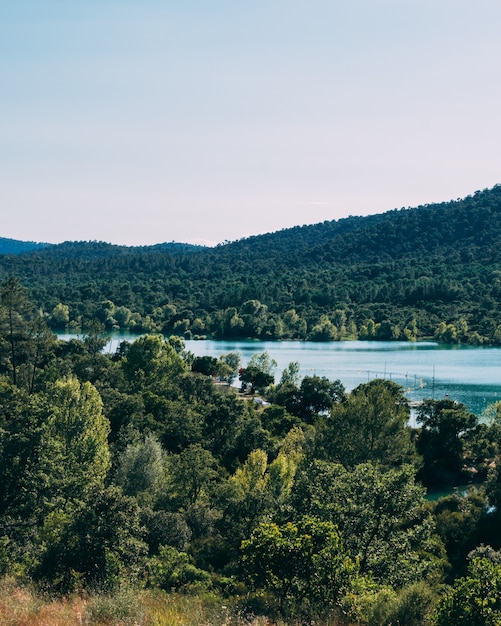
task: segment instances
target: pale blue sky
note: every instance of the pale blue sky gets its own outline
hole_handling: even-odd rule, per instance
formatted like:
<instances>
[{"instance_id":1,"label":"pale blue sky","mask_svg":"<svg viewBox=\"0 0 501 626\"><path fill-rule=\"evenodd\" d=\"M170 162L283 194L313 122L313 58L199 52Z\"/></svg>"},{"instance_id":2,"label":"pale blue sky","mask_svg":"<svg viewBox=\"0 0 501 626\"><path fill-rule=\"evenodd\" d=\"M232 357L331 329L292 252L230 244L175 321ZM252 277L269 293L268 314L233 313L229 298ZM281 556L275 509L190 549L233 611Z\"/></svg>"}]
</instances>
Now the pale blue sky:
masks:
<instances>
[{"instance_id":1,"label":"pale blue sky","mask_svg":"<svg viewBox=\"0 0 501 626\"><path fill-rule=\"evenodd\" d=\"M93 239L131 245L169 241L220 242L291 226L458 198L501 182L501 3L497 0L206 0L0 0L0 167L1 237L50 242Z\"/></svg>"}]
</instances>

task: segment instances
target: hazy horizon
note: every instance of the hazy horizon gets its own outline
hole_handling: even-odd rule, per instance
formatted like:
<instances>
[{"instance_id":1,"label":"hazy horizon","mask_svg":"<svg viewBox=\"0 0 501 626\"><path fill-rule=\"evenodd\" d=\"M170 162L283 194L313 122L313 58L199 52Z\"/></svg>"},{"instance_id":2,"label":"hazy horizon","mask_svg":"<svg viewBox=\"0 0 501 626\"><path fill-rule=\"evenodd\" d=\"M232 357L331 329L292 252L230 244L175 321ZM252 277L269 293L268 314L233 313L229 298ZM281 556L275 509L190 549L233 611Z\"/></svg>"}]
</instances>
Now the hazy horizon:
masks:
<instances>
[{"instance_id":1,"label":"hazy horizon","mask_svg":"<svg viewBox=\"0 0 501 626\"><path fill-rule=\"evenodd\" d=\"M501 40L498 33L501 5L488 0L408 0L257 0L250 5L219 0L215 3L118 0L75 2L25 0L0 6L0 74L3 90L0 106L0 196L2 204L2 236L23 241L51 242L98 240L120 245L150 245L171 241L212 245L295 226L452 200L495 185L500 179Z\"/></svg>"},{"instance_id":2,"label":"hazy horizon","mask_svg":"<svg viewBox=\"0 0 501 626\"><path fill-rule=\"evenodd\" d=\"M167 244L187 244L199 246L214 247L221 244L232 243L238 240L261 235L272 234L278 231L263 231L252 235L248 235L230 240L226 239L212 242L199 242L176 240L169 240L157 241L147 244L123 244L113 241L104 240L98 237L93 239L67 239L59 241L23 240L11 237L5 237L0 232L0 238L11 239L15 241L21 241L25 243L50 244L56 245L68 242L81 242L94 241L107 244L130 247L153 246ZM299 226L305 226L318 224L324 221L330 221L332 220L323 220L320 222L313 222L310 224L293 224L277 230L282 230ZM352 215L340 217L332 221L337 221L351 217L367 217L372 214L366 215ZM466 198L466 195L462 198L452 199L428 203L432 205ZM400 209L418 209L421 205L414 207L400 207ZM380 213L383 214L399 208L395 207L394 209L389 209ZM473 192L467 196L475 195Z\"/></svg>"}]
</instances>

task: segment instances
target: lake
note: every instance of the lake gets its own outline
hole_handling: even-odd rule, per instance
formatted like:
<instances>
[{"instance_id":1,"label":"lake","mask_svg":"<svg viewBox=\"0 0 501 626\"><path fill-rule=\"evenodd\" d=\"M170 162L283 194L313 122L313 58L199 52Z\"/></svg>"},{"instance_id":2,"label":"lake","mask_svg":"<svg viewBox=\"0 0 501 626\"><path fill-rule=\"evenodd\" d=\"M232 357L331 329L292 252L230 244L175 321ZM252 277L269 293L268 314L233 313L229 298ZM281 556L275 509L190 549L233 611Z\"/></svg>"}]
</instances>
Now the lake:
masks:
<instances>
[{"instance_id":1,"label":"lake","mask_svg":"<svg viewBox=\"0 0 501 626\"><path fill-rule=\"evenodd\" d=\"M234 340L188 340L186 348L197 356L219 356L225 352L239 351L244 368L253 354L266 351L277 363L275 374L276 383L280 380L281 372L291 361L300 363L301 375L313 375L324 376L331 380L339 379L348 391L360 384L376 378L387 378L403 386L410 401L417 401L427 398L441 399L447 397L463 403L478 416L491 403L501 400L501 348L491 347L438 344L434 342L386 342L348 341L323 343L291 341L277 342ZM118 334L110 337L110 341L105 350L113 352L121 340L133 341L138 335ZM68 339L75 335L59 335L63 339Z\"/></svg>"},{"instance_id":2,"label":"lake","mask_svg":"<svg viewBox=\"0 0 501 626\"><path fill-rule=\"evenodd\" d=\"M381 342L351 341L322 343L310 342L206 341L186 341L187 348L198 356L206 355L217 356L228 351L239 351L245 366L252 354L266 351L277 362L276 379L278 383L282 371L292 360L300 363L302 375L312 375L325 376L331 380L339 379L348 390L375 378L387 378L403 386L410 401L417 401L427 398L441 399L447 396L465 404L472 411L478 415L491 403L501 399L501 348L468 346L452 346L429 342Z\"/></svg>"}]
</instances>

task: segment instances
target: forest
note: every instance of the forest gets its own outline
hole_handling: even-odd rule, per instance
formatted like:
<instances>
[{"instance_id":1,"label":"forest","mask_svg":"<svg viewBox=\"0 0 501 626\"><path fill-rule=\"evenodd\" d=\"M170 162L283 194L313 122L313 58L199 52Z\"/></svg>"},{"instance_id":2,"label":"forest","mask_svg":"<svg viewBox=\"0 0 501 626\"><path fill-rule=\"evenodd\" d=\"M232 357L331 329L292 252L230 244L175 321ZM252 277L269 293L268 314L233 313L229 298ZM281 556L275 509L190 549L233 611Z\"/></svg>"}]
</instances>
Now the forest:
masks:
<instances>
[{"instance_id":1,"label":"forest","mask_svg":"<svg viewBox=\"0 0 501 626\"><path fill-rule=\"evenodd\" d=\"M64 623L153 625L168 624L244 625L273 624L451 626L501 624L501 401L491 406L479 417L451 398L425 400L417 410L417 428L409 427L410 408L402 388L391 380L373 379L348 393L340 382L316 376L299 377L299 363L292 362L275 381L275 364L266 352L254 355L244 369L238 353L199 358L188 352L182 336L146 333L131 343L123 342L113 354L104 353L100 324L89 325L81 338L61 342L51 330L38 302L16 277L0 283L0 616L4 624L30 624L8 614L18 598L37 597L48 612L76 610ZM194 617L169 617L171 608L196 604L201 612Z\"/></svg>"},{"instance_id":2,"label":"forest","mask_svg":"<svg viewBox=\"0 0 501 626\"><path fill-rule=\"evenodd\" d=\"M188 338L257 338L265 340L297 340L330 341L345 339L396 340L412 341L433 338L443 343L501 344L501 185L449 202L395 210L367 217L350 217L248 238L208 248L174 242L142 247L124 247L101 242L66 242L58 245L36 244L0 240L0 280L17 277L52 329L83 332L89 322L97 320L108 330L126 329L139 333L160 333Z\"/></svg>"}]
</instances>

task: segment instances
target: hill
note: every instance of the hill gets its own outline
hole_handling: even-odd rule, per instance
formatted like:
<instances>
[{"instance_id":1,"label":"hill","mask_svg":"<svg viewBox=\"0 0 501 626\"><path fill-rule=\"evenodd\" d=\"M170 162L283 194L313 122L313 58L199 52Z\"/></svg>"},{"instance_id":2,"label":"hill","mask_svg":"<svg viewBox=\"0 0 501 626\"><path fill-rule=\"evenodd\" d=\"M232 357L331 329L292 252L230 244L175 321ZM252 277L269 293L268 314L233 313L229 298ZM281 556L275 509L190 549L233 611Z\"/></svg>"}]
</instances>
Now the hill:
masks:
<instances>
[{"instance_id":1,"label":"hill","mask_svg":"<svg viewBox=\"0 0 501 626\"><path fill-rule=\"evenodd\" d=\"M44 243L27 242L23 241L0 237L0 255L13 254L20 254L43 248L49 245Z\"/></svg>"},{"instance_id":2,"label":"hill","mask_svg":"<svg viewBox=\"0 0 501 626\"><path fill-rule=\"evenodd\" d=\"M140 331L174 332L188 336L333 339L352 337L379 339L412 339L437 335L443 341L498 342L501 338L501 251L501 185L451 202L394 210L368 217L350 217L309 226L301 226L208 248L173 243L133 248L95 242L70 242L26 252L18 256L0 256L0 279L15 275L29 289L32 299L47 312L49 321L56 305L68 307L68 320L74 324L96 317L108 327L130 327Z\"/></svg>"}]
</instances>

